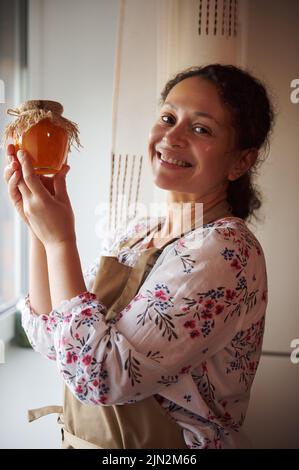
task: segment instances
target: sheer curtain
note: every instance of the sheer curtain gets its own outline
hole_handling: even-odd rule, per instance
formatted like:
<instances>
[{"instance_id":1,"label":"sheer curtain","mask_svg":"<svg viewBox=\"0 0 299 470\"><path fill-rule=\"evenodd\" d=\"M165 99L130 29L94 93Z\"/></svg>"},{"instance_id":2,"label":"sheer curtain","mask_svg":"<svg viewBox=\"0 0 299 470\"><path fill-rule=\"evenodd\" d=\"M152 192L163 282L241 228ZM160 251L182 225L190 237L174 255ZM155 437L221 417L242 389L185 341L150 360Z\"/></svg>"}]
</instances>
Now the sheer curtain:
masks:
<instances>
[{"instance_id":1,"label":"sheer curtain","mask_svg":"<svg viewBox=\"0 0 299 470\"><path fill-rule=\"evenodd\" d=\"M242 61L243 35L245 23L241 21L245 14L246 0L161 0L158 4L158 39L157 60L158 86L161 88L171 75L187 67L204 65L216 62L236 65Z\"/></svg>"},{"instance_id":2,"label":"sheer curtain","mask_svg":"<svg viewBox=\"0 0 299 470\"><path fill-rule=\"evenodd\" d=\"M129 166L133 161L134 155L143 157L143 168L140 183L139 200L147 204L152 202L157 203L165 201L165 192L153 186L151 172L147 158L147 144L148 134L158 114L160 92L168 79L177 72L187 67L215 62L237 64L242 61L244 26L240 21L244 14L245 0L120 0L117 44L115 58L114 88L112 134L112 154L114 154L111 200L122 193L129 179ZM118 208L118 214L123 212ZM118 160L120 154L122 159Z\"/></svg>"}]
</instances>

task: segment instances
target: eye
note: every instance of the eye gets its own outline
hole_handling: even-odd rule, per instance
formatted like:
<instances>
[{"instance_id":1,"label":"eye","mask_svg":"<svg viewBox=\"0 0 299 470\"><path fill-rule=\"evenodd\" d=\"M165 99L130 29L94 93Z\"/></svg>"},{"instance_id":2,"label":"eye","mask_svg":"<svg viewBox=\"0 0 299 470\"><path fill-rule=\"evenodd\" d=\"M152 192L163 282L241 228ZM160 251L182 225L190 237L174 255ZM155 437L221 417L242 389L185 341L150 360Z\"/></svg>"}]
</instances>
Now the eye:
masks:
<instances>
[{"instance_id":1,"label":"eye","mask_svg":"<svg viewBox=\"0 0 299 470\"><path fill-rule=\"evenodd\" d=\"M163 123L168 124L173 124L175 120L173 116L169 115L164 115L163 113L160 118Z\"/></svg>"},{"instance_id":2,"label":"eye","mask_svg":"<svg viewBox=\"0 0 299 470\"><path fill-rule=\"evenodd\" d=\"M210 131L204 127L197 125L193 127L194 132L197 134L210 134Z\"/></svg>"}]
</instances>

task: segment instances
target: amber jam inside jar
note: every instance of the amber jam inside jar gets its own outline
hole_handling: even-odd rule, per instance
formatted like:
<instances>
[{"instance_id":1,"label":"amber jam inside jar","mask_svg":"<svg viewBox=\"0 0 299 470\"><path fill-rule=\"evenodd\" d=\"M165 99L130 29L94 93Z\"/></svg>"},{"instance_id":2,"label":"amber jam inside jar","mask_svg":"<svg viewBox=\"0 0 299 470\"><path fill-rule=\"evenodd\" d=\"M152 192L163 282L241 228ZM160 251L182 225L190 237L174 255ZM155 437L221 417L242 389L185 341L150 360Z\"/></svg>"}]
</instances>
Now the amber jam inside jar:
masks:
<instances>
[{"instance_id":1,"label":"amber jam inside jar","mask_svg":"<svg viewBox=\"0 0 299 470\"><path fill-rule=\"evenodd\" d=\"M26 101L20 108L7 110L7 113L17 117L16 121L10 124L5 133L5 139L12 138L17 151L20 149L24 150L28 154L32 161L34 172L41 175L53 175L60 171L64 163L66 162L72 141L75 140L78 147L80 146L78 126L62 116L63 107L59 102L44 100Z\"/></svg>"},{"instance_id":2,"label":"amber jam inside jar","mask_svg":"<svg viewBox=\"0 0 299 470\"><path fill-rule=\"evenodd\" d=\"M40 174L56 174L61 169L67 158L68 146L68 136L65 130L55 125L48 119L43 119L37 124L33 126L19 138L17 142L15 142L16 148L25 150L31 158L35 173Z\"/></svg>"}]
</instances>

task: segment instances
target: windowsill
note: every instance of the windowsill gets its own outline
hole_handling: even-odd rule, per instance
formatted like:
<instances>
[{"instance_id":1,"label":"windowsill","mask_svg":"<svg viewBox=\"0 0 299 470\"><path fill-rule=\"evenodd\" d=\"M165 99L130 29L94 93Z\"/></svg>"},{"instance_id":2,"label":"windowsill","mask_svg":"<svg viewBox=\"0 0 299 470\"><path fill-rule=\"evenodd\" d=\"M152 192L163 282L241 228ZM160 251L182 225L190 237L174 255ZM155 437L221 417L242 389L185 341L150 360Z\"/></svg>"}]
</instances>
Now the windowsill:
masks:
<instances>
[{"instance_id":1,"label":"windowsill","mask_svg":"<svg viewBox=\"0 0 299 470\"><path fill-rule=\"evenodd\" d=\"M13 339L15 331L15 326L14 328L15 322L15 313L17 312L16 303L17 302L15 302L3 310L0 314L0 340L4 342L5 343L7 343Z\"/></svg>"},{"instance_id":2,"label":"windowsill","mask_svg":"<svg viewBox=\"0 0 299 470\"><path fill-rule=\"evenodd\" d=\"M0 320L3 319L12 314L14 314L17 309L16 307L18 300L16 299L9 303L1 305L0 314Z\"/></svg>"},{"instance_id":3,"label":"windowsill","mask_svg":"<svg viewBox=\"0 0 299 470\"><path fill-rule=\"evenodd\" d=\"M61 405L63 398L63 382L59 375L55 361L49 361L29 348L23 348L11 343L6 345L5 363L0 364L1 397L0 404L0 449L60 449L60 427L57 423L57 415L53 414L42 418L32 423L27 422L27 410L47 405Z\"/></svg>"}]
</instances>

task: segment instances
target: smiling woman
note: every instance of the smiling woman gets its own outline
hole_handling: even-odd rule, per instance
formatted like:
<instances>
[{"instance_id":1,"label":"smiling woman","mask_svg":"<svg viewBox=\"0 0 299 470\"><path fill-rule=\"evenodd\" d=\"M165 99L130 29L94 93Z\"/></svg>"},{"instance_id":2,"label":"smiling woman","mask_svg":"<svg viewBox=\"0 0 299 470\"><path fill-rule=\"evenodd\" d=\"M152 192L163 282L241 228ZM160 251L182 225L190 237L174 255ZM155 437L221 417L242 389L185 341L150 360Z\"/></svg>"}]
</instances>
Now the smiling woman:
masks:
<instances>
[{"instance_id":1,"label":"smiling woman","mask_svg":"<svg viewBox=\"0 0 299 470\"><path fill-rule=\"evenodd\" d=\"M158 157L153 161L159 164L153 166L154 171L155 183L165 189L179 191L184 202L205 202L205 197L225 191L230 169L235 162L236 157L233 153L234 147L234 130L231 124L230 115L222 103L214 86L205 80L197 77L189 77L179 82L175 87L171 89L162 108L160 118L154 127L150 136L149 145L150 154L158 153ZM167 171L163 171L164 165L160 163L161 159L168 161L172 159L184 162L184 174L177 172L175 177Z\"/></svg>"},{"instance_id":2,"label":"smiling woman","mask_svg":"<svg viewBox=\"0 0 299 470\"><path fill-rule=\"evenodd\" d=\"M168 203L204 203L203 211L215 205L217 201L227 200L232 214L245 220L250 219L261 204L259 193L253 186L253 178L255 170L260 162L259 154L261 147L266 144L272 127L273 111L264 86L255 78L251 77L248 73L233 66L224 66L216 64L205 67L193 67L178 74L165 85L161 95L162 106L159 117L149 136L149 154L153 170L155 184L168 191ZM166 232L174 225L169 216L164 225ZM258 107L252 106L252 102Z\"/></svg>"},{"instance_id":3,"label":"smiling woman","mask_svg":"<svg viewBox=\"0 0 299 470\"><path fill-rule=\"evenodd\" d=\"M162 108L160 120L173 130L165 131L164 139L170 138L183 119L184 103L193 115L188 124L195 135L200 128L201 137L197 140L193 138L193 146L198 154L197 160L207 165L206 159L216 158L216 167L209 173L214 177L218 174L218 170L226 173L225 187L227 191L227 198L234 215L249 220L255 212L261 205L260 195L253 185L253 178L259 165L262 161L260 154L262 149L268 145L274 119L273 109L265 87L259 80L245 71L233 66L223 66L218 63L204 67L192 67L178 74L166 84L161 94ZM181 113L176 116L162 114L165 110L169 109L178 113L179 109L172 100L181 100ZM194 193L204 194L208 179L204 182L199 180L199 186L194 189ZM198 171L203 172L204 166L200 165ZM184 95L189 85L189 95ZM157 132L155 127L153 133Z\"/></svg>"},{"instance_id":4,"label":"smiling woman","mask_svg":"<svg viewBox=\"0 0 299 470\"><path fill-rule=\"evenodd\" d=\"M248 443L242 430L252 383L260 360L267 300L267 274L262 247L244 221L253 213L251 185L247 186L248 198L242 199L243 193L237 185L232 199L229 185L250 172L258 158L258 154L271 128L271 105L264 87L254 78L240 69L218 64L183 72L167 84L162 94L164 106L150 134L148 147L154 182L168 191L169 210L164 221L155 221L154 237L149 227L153 224L147 218L132 220L124 231L116 232L101 254L101 259L83 274L76 243L74 216L66 185L66 169L53 176L51 192L34 172L28 155L9 146L8 152L13 163L5 169L10 196L30 228L32 243L31 270L33 274L28 296L19 305L23 315L23 325L34 348L57 364L66 386L63 414L63 446L69 448L228 448L247 447ZM182 232L181 211L173 210L174 204L192 206L192 225ZM54 410L50 408L30 413L33 418ZM196 218L197 203L203 208L203 219ZM250 118L255 125L247 126Z\"/></svg>"}]
</instances>

